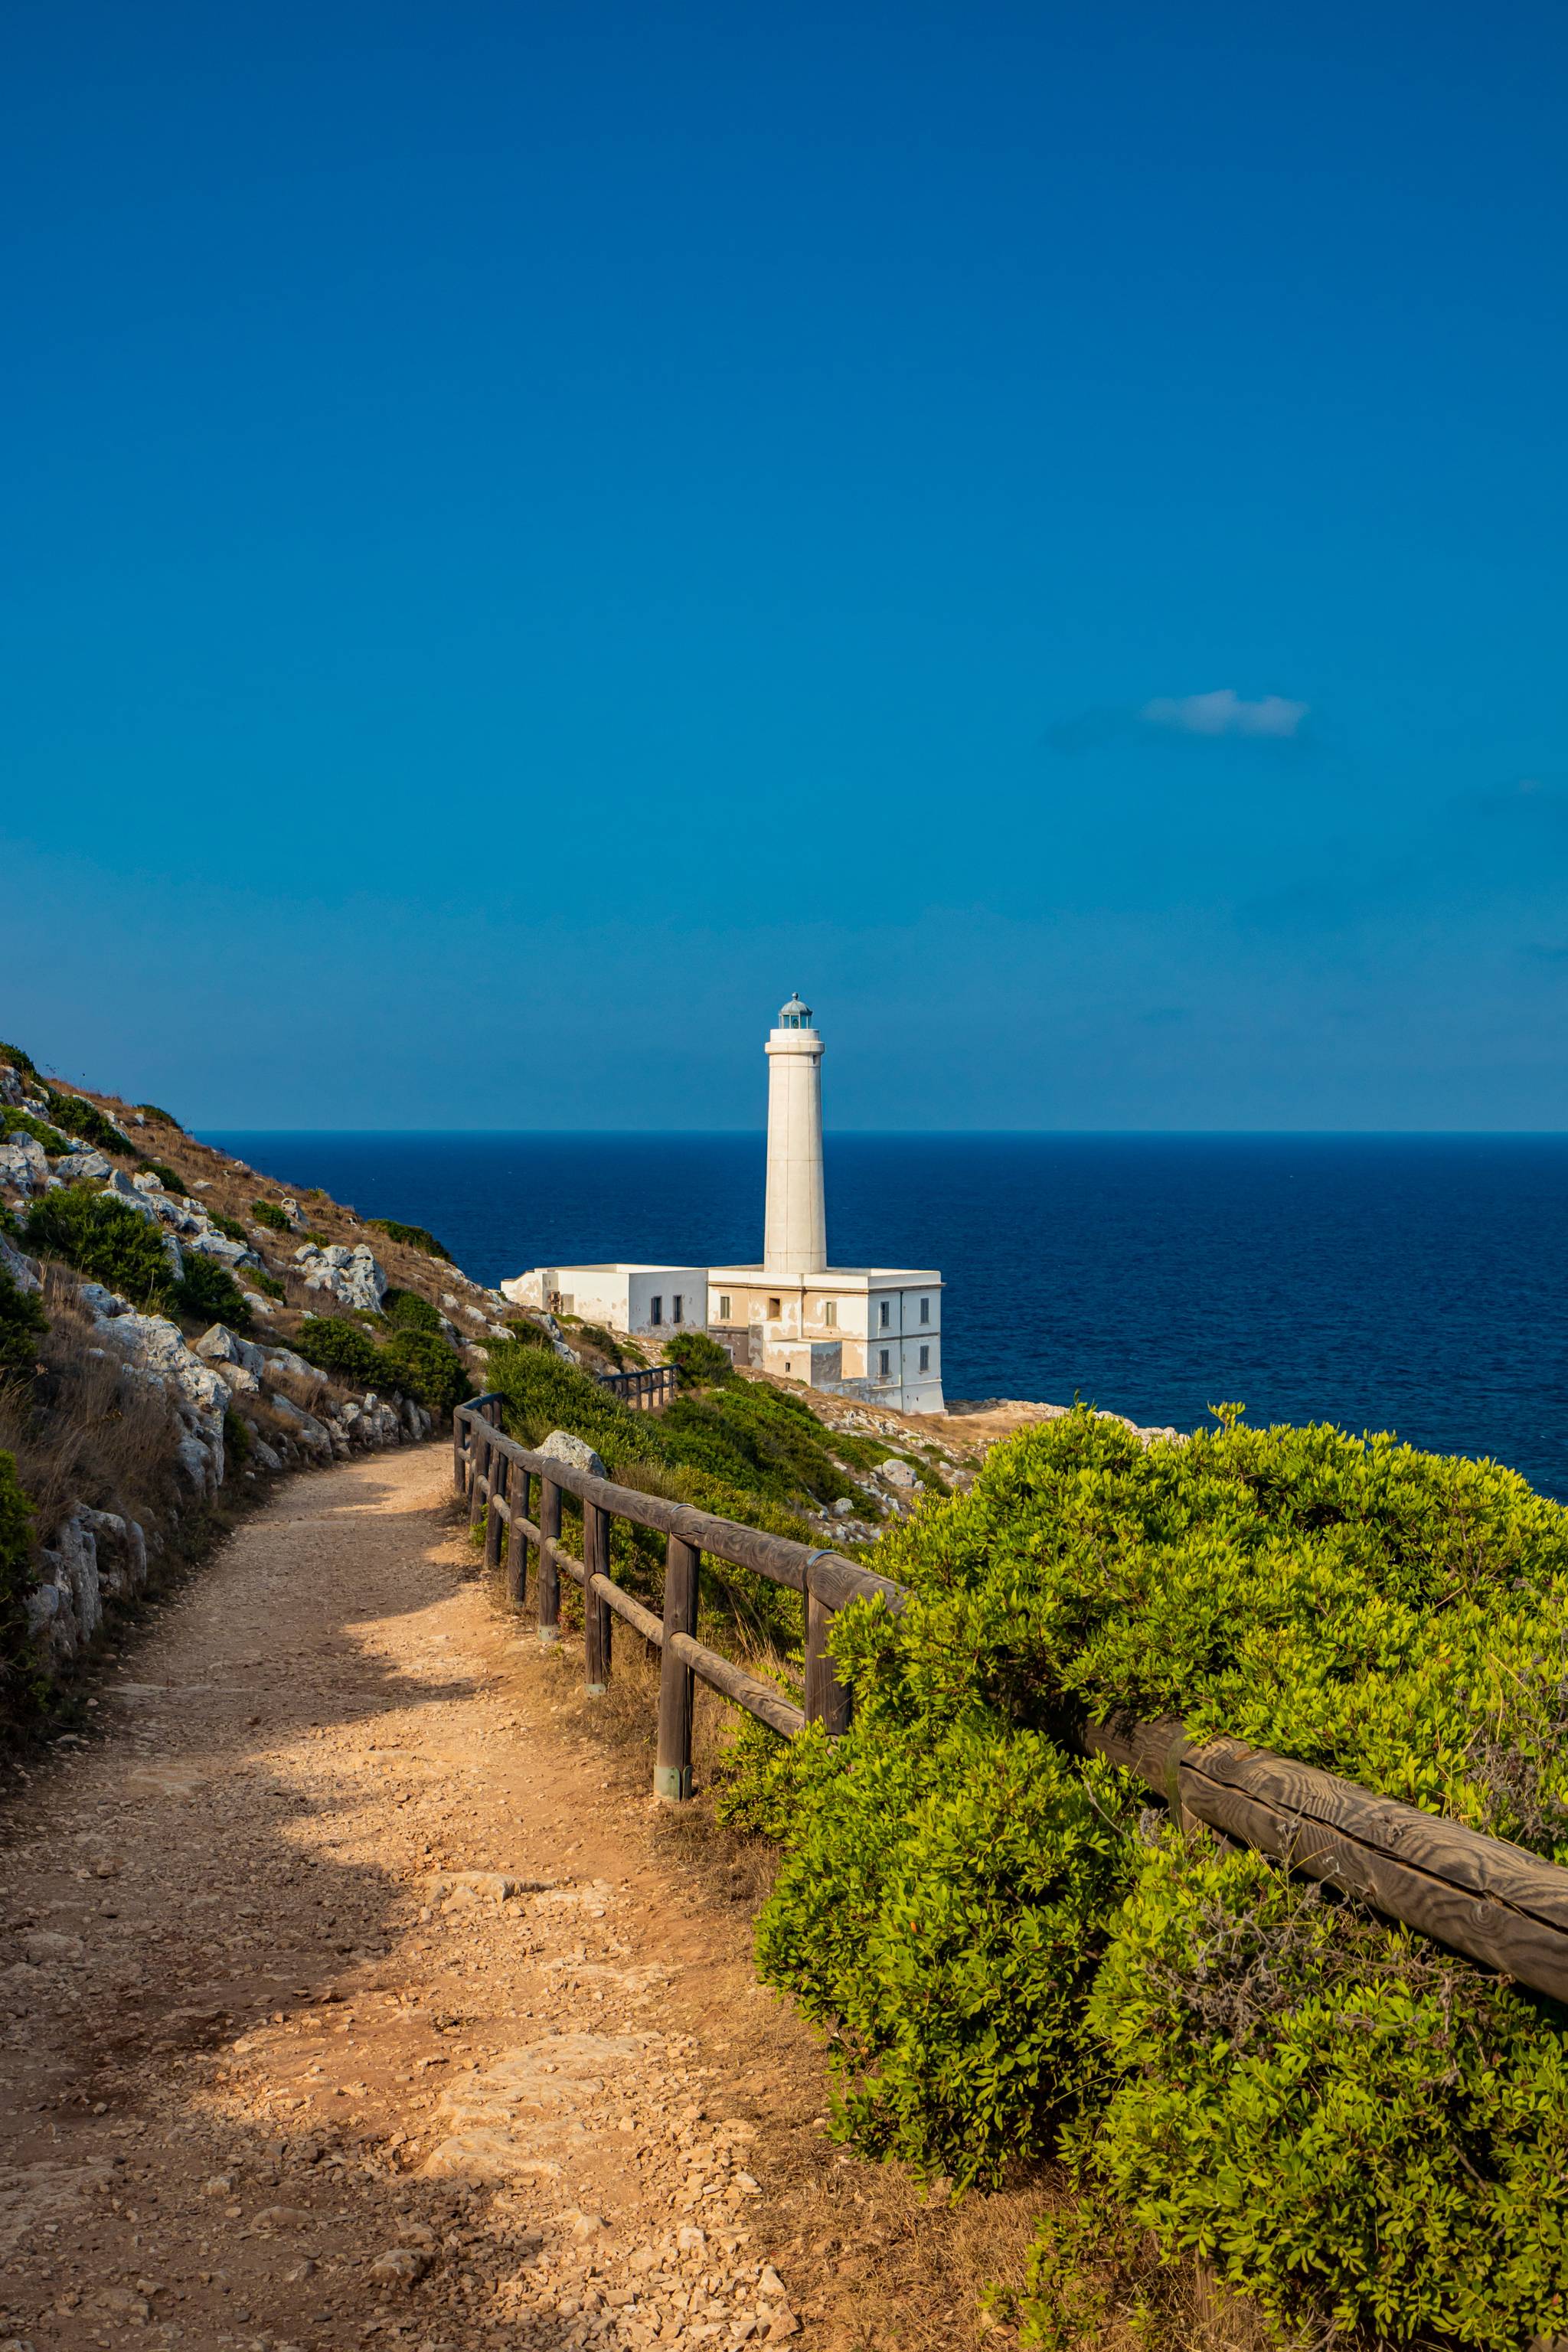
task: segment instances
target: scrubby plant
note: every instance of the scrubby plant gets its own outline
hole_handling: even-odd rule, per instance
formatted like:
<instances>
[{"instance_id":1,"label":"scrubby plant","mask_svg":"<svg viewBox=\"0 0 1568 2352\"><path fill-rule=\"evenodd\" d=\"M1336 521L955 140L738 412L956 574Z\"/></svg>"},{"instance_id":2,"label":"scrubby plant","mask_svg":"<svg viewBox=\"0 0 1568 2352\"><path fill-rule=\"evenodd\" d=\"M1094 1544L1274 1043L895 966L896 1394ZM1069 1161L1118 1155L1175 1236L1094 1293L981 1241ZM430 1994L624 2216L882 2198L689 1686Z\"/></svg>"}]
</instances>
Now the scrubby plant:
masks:
<instances>
[{"instance_id":1,"label":"scrubby plant","mask_svg":"<svg viewBox=\"0 0 1568 2352\"><path fill-rule=\"evenodd\" d=\"M625 1368L626 1352L623 1343L603 1327L584 1322L579 1328L581 1339L608 1359L617 1370ZM510 1328L517 1329L514 1322Z\"/></svg>"},{"instance_id":2,"label":"scrubby plant","mask_svg":"<svg viewBox=\"0 0 1568 2352\"><path fill-rule=\"evenodd\" d=\"M226 1459L229 1470L242 1469L249 1458L252 1448L252 1440L247 1424L231 1405L224 1412L223 1422Z\"/></svg>"},{"instance_id":3,"label":"scrubby plant","mask_svg":"<svg viewBox=\"0 0 1568 2352\"><path fill-rule=\"evenodd\" d=\"M399 1328L440 1335L442 1319L438 1309L419 1293L389 1286L384 1299L384 1311L389 1322Z\"/></svg>"},{"instance_id":4,"label":"scrubby plant","mask_svg":"<svg viewBox=\"0 0 1568 2352\"><path fill-rule=\"evenodd\" d=\"M211 1224L228 1240L245 1244L249 1240L245 1229L238 1221L216 1209L207 1209L206 1213Z\"/></svg>"},{"instance_id":5,"label":"scrubby plant","mask_svg":"<svg viewBox=\"0 0 1568 2352\"><path fill-rule=\"evenodd\" d=\"M211 1257L191 1250L185 1255L183 1274L171 1288L170 1301L182 1317L206 1324L219 1321L244 1334L252 1328L252 1314L236 1280L228 1269Z\"/></svg>"},{"instance_id":6,"label":"scrubby plant","mask_svg":"<svg viewBox=\"0 0 1568 2352\"><path fill-rule=\"evenodd\" d=\"M0 1106L0 1139L7 1140L16 1134L25 1134L36 1140L51 1155L58 1155L69 1150L68 1139L61 1131L36 1116L8 1106Z\"/></svg>"},{"instance_id":7,"label":"scrubby plant","mask_svg":"<svg viewBox=\"0 0 1568 2352\"><path fill-rule=\"evenodd\" d=\"M151 1103L142 1103L134 1107L149 1122L168 1127L183 1133L182 1123L163 1108Z\"/></svg>"},{"instance_id":8,"label":"scrubby plant","mask_svg":"<svg viewBox=\"0 0 1568 2352\"><path fill-rule=\"evenodd\" d=\"M706 1333L690 1329L668 1342L664 1350L665 1360L676 1368L680 1389L708 1387L737 1381L731 1360L724 1349Z\"/></svg>"},{"instance_id":9,"label":"scrubby plant","mask_svg":"<svg viewBox=\"0 0 1568 2352\"><path fill-rule=\"evenodd\" d=\"M390 1239L442 1261L452 1263L451 1253L423 1226L393 1219L374 1217L364 1221L368 1227L384 1233Z\"/></svg>"},{"instance_id":10,"label":"scrubby plant","mask_svg":"<svg viewBox=\"0 0 1568 2352\"><path fill-rule=\"evenodd\" d=\"M437 1331L406 1327L395 1328L380 1351L384 1384L399 1390L441 1418L450 1413L454 1407L474 1392L472 1382L458 1352Z\"/></svg>"},{"instance_id":11,"label":"scrubby plant","mask_svg":"<svg viewBox=\"0 0 1568 2352\"><path fill-rule=\"evenodd\" d=\"M258 1199L251 1202L251 1213L258 1223L268 1229L279 1233L287 1234L292 1230L290 1221L280 1206L269 1201Z\"/></svg>"},{"instance_id":12,"label":"scrubby plant","mask_svg":"<svg viewBox=\"0 0 1568 2352\"><path fill-rule=\"evenodd\" d=\"M148 1172L157 1177L166 1192L184 1197L190 1197L188 1185L179 1171L165 1162L149 1160L146 1163Z\"/></svg>"},{"instance_id":13,"label":"scrubby plant","mask_svg":"<svg viewBox=\"0 0 1568 2352\"><path fill-rule=\"evenodd\" d=\"M759 1936L763 1972L829 2028L841 2079L841 2126L865 2147L962 2177L994 2176L1012 2152L1058 2145L1078 2165L1087 2212L1176 2263L1197 2252L1277 2324L1383 2340L1436 2339L1502 2351L1568 2326L1568 2082L1560 2017L1470 1965L1339 1902L1305 1895L1268 1862L1134 1824L1148 1792L1058 1744L1072 1717L1179 1713L1195 1735L1226 1730L1568 1861L1568 1514L1494 1463L1446 1460L1330 1429L1247 1431L1230 1410L1217 1430L1145 1449L1129 1431L1080 1411L994 1449L967 1497L926 1502L879 1547L879 1565L912 1590L902 1617L858 1605L838 1618L833 1650L857 1696L854 1730L834 1753L747 1728L726 1807L786 1848ZM1043 2236L1025 2340L1060 2347L1079 2326L1056 2224ZM1069 1857L1043 1891L1005 1858L1007 1806L967 1813L970 1790L1008 1790L1042 1855ZM992 2007L1005 2023L1005 2070L971 2070L971 2039ZM1104 1838L1082 1848L1089 1808Z\"/></svg>"},{"instance_id":14,"label":"scrubby plant","mask_svg":"<svg viewBox=\"0 0 1568 2352\"><path fill-rule=\"evenodd\" d=\"M263 1266L247 1266L245 1271L245 1284L268 1298L281 1301L287 1295L285 1284Z\"/></svg>"},{"instance_id":15,"label":"scrubby plant","mask_svg":"<svg viewBox=\"0 0 1568 2352\"><path fill-rule=\"evenodd\" d=\"M26 1598L30 1580L32 1512L18 1475L15 1454L0 1450L0 1687L19 1678L26 1644L27 1626Z\"/></svg>"},{"instance_id":16,"label":"scrubby plant","mask_svg":"<svg viewBox=\"0 0 1568 2352\"><path fill-rule=\"evenodd\" d=\"M37 1070L31 1057L21 1047L0 1041L0 1063L11 1066L22 1076L41 1083Z\"/></svg>"},{"instance_id":17,"label":"scrubby plant","mask_svg":"<svg viewBox=\"0 0 1568 2352\"><path fill-rule=\"evenodd\" d=\"M61 1089L45 1087L45 1098L51 1118L61 1129L103 1151L131 1154L134 1148L128 1138L97 1105L81 1097Z\"/></svg>"},{"instance_id":18,"label":"scrubby plant","mask_svg":"<svg viewBox=\"0 0 1568 2352\"><path fill-rule=\"evenodd\" d=\"M38 1343L50 1327L36 1291L24 1290L8 1273L0 1268L0 1381L27 1377L34 1370Z\"/></svg>"},{"instance_id":19,"label":"scrubby plant","mask_svg":"<svg viewBox=\"0 0 1568 2352\"><path fill-rule=\"evenodd\" d=\"M175 1277L159 1229L142 1213L112 1195L68 1188L47 1192L30 1205L23 1232L27 1247L37 1254L62 1258L84 1276L121 1294L139 1307L162 1306L169 1297Z\"/></svg>"},{"instance_id":20,"label":"scrubby plant","mask_svg":"<svg viewBox=\"0 0 1568 2352\"><path fill-rule=\"evenodd\" d=\"M321 1369L365 1387L375 1386L383 1378L383 1358L373 1338L358 1323L345 1318L307 1316L302 1322L292 1344L296 1351Z\"/></svg>"}]
</instances>

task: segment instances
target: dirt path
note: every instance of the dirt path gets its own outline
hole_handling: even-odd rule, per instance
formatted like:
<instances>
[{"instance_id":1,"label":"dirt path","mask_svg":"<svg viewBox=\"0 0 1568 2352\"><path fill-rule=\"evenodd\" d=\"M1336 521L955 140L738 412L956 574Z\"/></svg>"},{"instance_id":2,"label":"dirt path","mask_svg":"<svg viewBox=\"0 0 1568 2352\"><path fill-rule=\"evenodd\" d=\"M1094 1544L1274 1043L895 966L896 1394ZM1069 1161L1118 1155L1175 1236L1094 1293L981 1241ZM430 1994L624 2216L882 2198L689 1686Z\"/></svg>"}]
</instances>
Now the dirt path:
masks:
<instances>
[{"instance_id":1,"label":"dirt path","mask_svg":"<svg viewBox=\"0 0 1568 2352\"><path fill-rule=\"evenodd\" d=\"M446 1509L449 1457L435 1447L359 1460L287 1485L121 1660L94 1706L105 1733L43 1774L10 1816L0 1869L0 2349L161 2343L301 2352L379 2342L442 2352L798 2340L804 2347L972 2343L974 2252L951 2217L829 2147L820 2055L751 1973L748 1883L730 1903L648 1794L646 1757L599 1730L565 1664L491 1604Z\"/></svg>"}]
</instances>

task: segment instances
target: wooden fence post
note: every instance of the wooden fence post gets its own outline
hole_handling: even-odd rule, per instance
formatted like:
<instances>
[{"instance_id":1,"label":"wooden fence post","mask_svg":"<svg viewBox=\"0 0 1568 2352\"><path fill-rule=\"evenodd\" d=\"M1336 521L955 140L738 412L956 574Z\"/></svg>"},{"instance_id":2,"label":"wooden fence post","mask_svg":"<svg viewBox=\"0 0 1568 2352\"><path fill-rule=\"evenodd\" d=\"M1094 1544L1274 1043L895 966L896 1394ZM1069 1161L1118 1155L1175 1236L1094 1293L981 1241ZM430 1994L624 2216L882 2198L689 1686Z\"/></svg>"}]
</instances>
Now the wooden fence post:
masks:
<instances>
[{"instance_id":1,"label":"wooden fence post","mask_svg":"<svg viewBox=\"0 0 1568 2352\"><path fill-rule=\"evenodd\" d=\"M584 1685L588 1695L600 1695L605 1690L611 1669L612 1618L606 1602L592 1590L595 1574L609 1575L610 1564L610 1515L604 1507L585 1500L582 1504L583 1529L584 1649Z\"/></svg>"},{"instance_id":2,"label":"wooden fence post","mask_svg":"<svg viewBox=\"0 0 1568 2352\"><path fill-rule=\"evenodd\" d=\"M542 1644L559 1642L560 1591L559 1570L553 1548L560 1538L562 1520L562 1490L552 1480L542 1476L538 1519L541 1539L537 1581L537 1610L538 1635Z\"/></svg>"},{"instance_id":3,"label":"wooden fence post","mask_svg":"<svg viewBox=\"0 0 1568 2352\"><path fill-rule=\"evenodd\" d=\"M695 1637L698 1614L700 1549L673 1534L668 1538L663 1613L664 1645L661 1651L657 1754L653 1788L657 1796L677 1801L690 1798L692 1790L693 1671L676 1654L671 1637L678 1633Z\"/></svg>"},{"instance_id":4,"label":"wooden fence post","mask_svg":"<svg viewBox=\"0 0 1568 2352\"><path fill-rule=\"evenodd\" d=\"M465 1425L458 1410L454 1410L452 1421L453 1481L455 1492L460 1495L465 1490L467 1468Z\"/></svg>"},{"instance_id":5,"label":"wooden fence post","mask_svg":"<svg viewBox=\"0 0 1568 2352\"><path fill-rule=\"evenodd\" d=\"M502 1450L497 1445L491 1452L489 1505L486 1520L484 1560L487 1572L499 1570L502 1554L502 1539L507 1524L502 1513L497 1507L498 1499L505 1497L510 1483L510 1465Z\"/></svg>"},{"instance_id":6,"label":"wooden fence post","mask_svg":"<svg viewBox=\"0 0 1568 2352\"><path fill-rule=\"evenodd\" d=\"M812 1572L818 1559L832 1556L819 1551L807 1562L805 1571L805 1712L807 1722L820 1722L829 1738L841 1737L848 1730L852 1713L852 1694L840 1682L826 1642L834 1612L814 1590Z\"/></svg>"},{"instance_id":7,"label":"wooden fence post","mask_svg":"<svg viewBox=\"0 0 1568 2352\"><path fill-rule=\"evenodd\" d=\"M510 1473L515 1465L509 1467L509 1499L512 1509L506 1563L507 1588L510 1603L519 1611L524 1606L526 1592L528 1543L519 1521L531 1517L530 1502L532 1479L528 1471L517 1467L514 1480Z\"/></svg>"},{"instance_id":8,"label":"wooden fence post","mask_svg":"<svg viewBox=\"0 0 1568 2352\"><path fill-rule=\"evenodd\" d=\"M480 1418L472 1424L470 1452L469 1508L468 1520L470 1530L478 1526L484 1505L484 1483L489 1448L489 1423Z\"/></svg>"}]
</instances>

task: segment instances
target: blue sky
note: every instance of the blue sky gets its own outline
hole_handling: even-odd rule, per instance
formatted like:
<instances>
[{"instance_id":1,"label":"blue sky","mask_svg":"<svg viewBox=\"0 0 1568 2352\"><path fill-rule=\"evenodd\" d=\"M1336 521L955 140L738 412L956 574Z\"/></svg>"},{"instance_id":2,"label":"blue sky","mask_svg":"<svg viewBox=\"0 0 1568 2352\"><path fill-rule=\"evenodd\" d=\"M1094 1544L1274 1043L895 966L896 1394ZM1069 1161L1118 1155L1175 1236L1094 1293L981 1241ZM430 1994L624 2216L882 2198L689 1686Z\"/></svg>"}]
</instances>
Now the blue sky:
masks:
<instances>
[{"instance_id":1,"label":"blue sky","mask_svg":"<svg viewBox=\"0 0 1568 2352\"><path fill-rule=\"evenodd\" d=\"M1562 1128L1568 1124L1568 669L1564 651L1568 19L1558 5L792 5L94 6L15 0L0 39L6 346L0 1027L55 1066L216 1126L748 1126L763 1117L762 1031L797 985L826 1030L828 1122L841 1127Z\"/></svg>"}]
</instances>

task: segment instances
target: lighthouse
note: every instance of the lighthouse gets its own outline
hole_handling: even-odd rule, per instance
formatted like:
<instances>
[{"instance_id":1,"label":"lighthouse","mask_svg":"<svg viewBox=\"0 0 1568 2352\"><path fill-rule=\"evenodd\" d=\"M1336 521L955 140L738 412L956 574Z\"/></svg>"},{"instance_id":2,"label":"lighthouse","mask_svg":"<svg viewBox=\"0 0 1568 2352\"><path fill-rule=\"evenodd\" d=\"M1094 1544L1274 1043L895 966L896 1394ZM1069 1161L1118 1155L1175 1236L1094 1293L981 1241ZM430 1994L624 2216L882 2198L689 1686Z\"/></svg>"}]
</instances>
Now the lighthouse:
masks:
<instances>
[{"instance_id":1,"label":"lighthouse","mask_svg":"<svg viewBox=\"0 0 1568 2352\"><path fill-rule=\"evenodd\" d=\"M824 1045L809 1007L795 993L782 1007L764 1044L769 1084L763 1254L755 1264L699 1267L669 1261L600 1262L535 1268L500 1286L513 1300L662 1346L682 1328L708 1328L738 1364L812 1388L910 1413L942 1412L941 1317L943 1280L936 1269L831 1265L827 1259L821 1086Z\"/></svg>"},{"instance_id":2,"label":"lighthouse","mask_svg":"<svg viewBox=\"0 0 1568 2352\"><path fill-rule=\"evenodd\" d=\"M822 1039L813 1025L812 1013L796 994L782 1009L765 1046L769 1068L769 1088L763 1262L765 1269L791 1278L816 1273L826 1265L821 1102Z\"/></svg>"}]
</instances>

